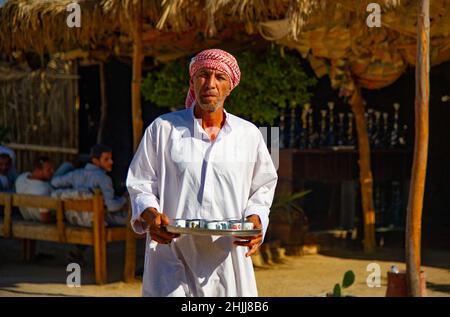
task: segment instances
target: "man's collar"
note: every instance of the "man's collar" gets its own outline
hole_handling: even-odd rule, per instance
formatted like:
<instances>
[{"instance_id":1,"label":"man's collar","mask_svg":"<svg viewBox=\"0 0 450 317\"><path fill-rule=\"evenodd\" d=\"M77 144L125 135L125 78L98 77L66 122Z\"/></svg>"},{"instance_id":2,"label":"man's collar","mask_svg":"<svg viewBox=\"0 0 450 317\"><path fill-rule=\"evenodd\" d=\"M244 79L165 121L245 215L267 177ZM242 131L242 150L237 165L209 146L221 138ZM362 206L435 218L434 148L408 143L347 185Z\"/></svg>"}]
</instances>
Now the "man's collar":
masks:
<instances>
[{"instance_id":1,"label":"man's collar","mask_svg":"<svg viewBox=\"0 0 450 317\"><path fill-rule=\"evenodd\" d=\"M222 128L226 128L224 129L227 130L231 131L233 127L233 119L231 115L223 108L223 110L225 117L225 122ZM196 105L195 102L193 106L189 108L189 110L191 114L192 120L195 122L194 120L198 118L195 117L194 110L194 109Z\"/></svg>"},{"instance_id":2,"label":"man's collar","mask_svg":"<svg viewBox=\"0 0 450 317\"><path fill-rule=\"evenodd\" d=\"M103 169L97 166L92 163L87 163L85 167L88 170L99 170L106 173L107 172Z\"/></svg>"}]
</instances>

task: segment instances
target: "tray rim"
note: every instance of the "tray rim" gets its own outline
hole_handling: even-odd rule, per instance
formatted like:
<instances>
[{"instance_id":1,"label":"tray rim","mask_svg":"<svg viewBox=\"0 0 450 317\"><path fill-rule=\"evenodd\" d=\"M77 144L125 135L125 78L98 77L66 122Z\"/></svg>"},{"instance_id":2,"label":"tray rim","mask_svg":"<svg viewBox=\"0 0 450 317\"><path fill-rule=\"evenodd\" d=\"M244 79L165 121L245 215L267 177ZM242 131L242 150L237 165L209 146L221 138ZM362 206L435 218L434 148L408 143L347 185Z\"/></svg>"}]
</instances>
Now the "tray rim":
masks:
<instances>
[{"instance_id":1,"label":"tray rim","mask_svg":"<svg viewBox=\"0 0 450 317\"><path fill-rule=\"evenodd\" d=\"M216 230L201 228L194 228L176 227L172 225L167 225L166 227L167 231L172 233L187 234L197 235L216 236L251 236L259 234L262 232L262 229L242 230L234 230L230 229L220 230Z\"/></svg>"}]
</instances>

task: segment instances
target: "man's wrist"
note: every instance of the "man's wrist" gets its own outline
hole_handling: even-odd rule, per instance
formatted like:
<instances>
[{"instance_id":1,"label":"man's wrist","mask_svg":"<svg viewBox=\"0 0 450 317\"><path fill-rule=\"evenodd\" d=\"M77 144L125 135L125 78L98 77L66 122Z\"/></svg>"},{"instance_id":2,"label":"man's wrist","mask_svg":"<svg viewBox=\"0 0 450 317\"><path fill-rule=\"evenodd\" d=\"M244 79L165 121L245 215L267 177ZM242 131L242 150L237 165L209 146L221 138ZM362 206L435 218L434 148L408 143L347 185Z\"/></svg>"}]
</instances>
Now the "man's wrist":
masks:
<instances>
[{"instance_id":1,"label":"man's wrist","mask_svg":"<svg viewBox=\"0 0 450 317\"><path fill-rule=\"evenodd\" d=\"M246 217L246 220L249 221L253 222L256 228L257 227L262 226L262 222L260 216L257 214L251 214Z\"/></svg>"},{"instance_id":2,"label":"man's wrist","mask_svg":"<svg viewBox=\"0 0 450 317\"><path fill-rule=\"evenodd\" d=\"M145 215L148 215L148 217L152 218L158 214L159 213L157 209L153 207L148 207L140 214L139 219L142 222L146 222L145 217Z\"/></svg>"},{"instance_id":3,"label":"man's wrist","mask_svg":"<svg viewBox=\"0 0 450 317\"><path fill-rule=\"evenodd\" d=\"M261 222L261 219L259 215L255 213L256 214L251 214L245 217L248 218L252 217L257 216L259 221Z\"/></svg>"}]
</instances>

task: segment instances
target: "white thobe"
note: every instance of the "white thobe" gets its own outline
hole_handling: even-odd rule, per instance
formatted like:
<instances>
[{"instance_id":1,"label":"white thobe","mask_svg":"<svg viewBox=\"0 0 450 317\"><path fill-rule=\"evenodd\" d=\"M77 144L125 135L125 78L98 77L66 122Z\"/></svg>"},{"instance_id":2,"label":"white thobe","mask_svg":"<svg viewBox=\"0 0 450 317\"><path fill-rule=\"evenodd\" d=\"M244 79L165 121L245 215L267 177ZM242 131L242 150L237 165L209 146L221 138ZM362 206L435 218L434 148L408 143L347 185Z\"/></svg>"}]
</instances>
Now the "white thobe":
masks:
<instances>
[{"instance_id":1,"label":"white thobe","mask_svg":"<svg viewBox=\"0 0 450 317\"><path fill-rule=\"evenodd\" d=\"M269 220L268 216L278 177L273 163L262 135L256 126L245 120L224 111L226 119L215 140L211 141L201 125L200 119L195 119L192 108L170 113L158 117L146 130L130 166L127 178L127 185L132 204L133 215L131 221L133 229L138 233L145 233L146 224L140 216L147 207L153 207L170 218L218 220L232 218L241 219L253 214L260 216L265 235ZM256 282L251 258L244 256L249 247L232 245L236 238L231 237L182 235L170 244L160 244L152 240L148 233L146 249L142 296L257 296Z\"/></svg>"},{"instance_id":2,"label":"white thobe","mask_svg":"<svg viewBox=\"0 0 450 317\"><path fill-rule=\"evenodd\" d=\"M25 172L18 177L15 183L16 192L20 194L28 194L44 196L50 196L52 192L52 188L49 182L28 178L32 174L29 172ZM46 208L20 207L19 211L24 219L27 220L41 221L41 213L46 213L50 210Z\"/></svg>"}]
</instances>

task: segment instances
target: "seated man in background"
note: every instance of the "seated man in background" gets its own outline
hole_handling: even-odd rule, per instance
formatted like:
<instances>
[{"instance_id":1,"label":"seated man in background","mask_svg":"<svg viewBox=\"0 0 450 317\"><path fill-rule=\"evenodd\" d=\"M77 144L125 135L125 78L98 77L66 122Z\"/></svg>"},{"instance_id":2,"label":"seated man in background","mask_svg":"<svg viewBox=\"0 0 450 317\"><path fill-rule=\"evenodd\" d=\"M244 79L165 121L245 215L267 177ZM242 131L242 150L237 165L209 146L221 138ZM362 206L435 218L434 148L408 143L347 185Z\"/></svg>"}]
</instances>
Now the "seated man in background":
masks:
<instances>
[{"instance_id":1,"label":"seated man in background","mask_svg":"<svg viewBox=\"0 0 450 317\"><path fill-rule=\"evenodd\" d=\"M16 155L14 151L10 148L3 145L0 145L0 154L7 154L11 159L11 161L9 169L7 173L7 176L9 180L13 185L18 175L15 166L16 159Z\"/></svg>"},{"instance_id":2,"label":"seated man in background","mask_svg":"<svg viewBox=\"0 0 450 317\"><path fill-rule=\"evenodd\" d=\"M106 208L105 220L108 225L125 225L127 220L127 214L125 210L125 206L127 201L126 197L121 197L115 196L112 180L106 173L112 170L113 163L112 156L112 149L105 145L98 144L92 147L90 155L91 161L83 168L77 169L64 175L54 177L51 181L51 185L57 189L56 196L63 198L88 198L92 195L93 189L99 188L102 192ZM81 226L88 227L92 226L93 217L93 212L73 212L67 211L66 218L70 223Z\"/></svg>"},{"instance_id":3,"label":"seated man in background","mask_svg":"<svg viewBox=\"0 0 450 317\"><path fill-rule=\"evenodd\" d=\"M6 153L0 153L0 192L13 192L14 190L14 180L10 178L10 173L9 173L12 166L12 159L10 155Z\"/></svg>"},{"instance_id":4,"label":"seated man in background","mask_svg":"<svg viewBox=\"0 0 450 317\"><path fill-rule=\"evenodd\" d=\"M52 163L48 157L44 156L37 157L33 164L33 172L26 172L18 176L15 184L17 193L22 194L28 194L46 196L50 196L52 191L50 181L54 173L54 168ZM50 210L43 208L20 207L21 216L26 220L40 221L44 223L48 223L54 221L54 218Z\"/></svg>"}]
</instances>

